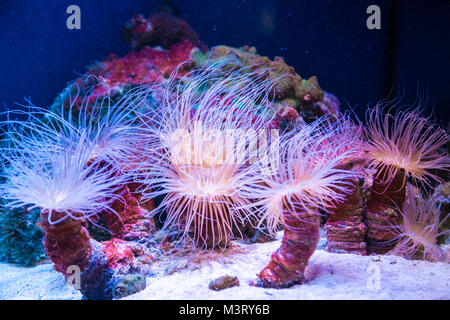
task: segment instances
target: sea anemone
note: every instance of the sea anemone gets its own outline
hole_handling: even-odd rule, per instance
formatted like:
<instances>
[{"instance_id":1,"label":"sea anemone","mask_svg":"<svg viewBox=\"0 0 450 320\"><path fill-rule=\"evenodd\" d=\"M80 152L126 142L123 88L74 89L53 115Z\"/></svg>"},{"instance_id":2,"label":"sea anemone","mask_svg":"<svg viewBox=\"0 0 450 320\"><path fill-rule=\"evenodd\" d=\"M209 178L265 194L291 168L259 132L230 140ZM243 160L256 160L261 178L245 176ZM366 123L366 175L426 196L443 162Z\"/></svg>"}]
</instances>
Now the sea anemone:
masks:
<instances>
[{"instance_id":1,"label":"sea anemone","mask_svg":"<svg viewBox=\"0 0 450 320\"><path fill-rule=\"evenodd\" d=\"M441 261L448 262L448 254L436 243L439 236L450 232L449 230L439 232L439 228L449 216L449 214L440 221L440 206L434 198L423 199L419 191L411 185L407 186L407 196L402 208L401 212L403 219L402 225L393 226L393 230L396 235L397 242L396 247L389 253L400 255L407 258L420 259L431 261Z\"/></svg>"},{"instance_id":2,"label":"sea anemone","mask_svg":"<svg viewBox=\"0 0 450 320\"><path fill-rule=\"evenodd\" d=\"M326 118L320 118L314 122L301 128L287 133L281 137L279 156L280 163L278 171L272 175L259 175L262 179L261 183L248 185L241 192L243 197L253 200L251 204L258 215L260 222L264 221L273 235L281 223L285 229L281 246L273 255L269 265L258 275L259 280L256 284L265 287L287 287L303 281L304 277L303 273L310 257L314 251L319 238L319 208L326 211L344 199L349 190L356 173L339 167L347 158L351 158L360 152L355 146L354 141L350 139L339 140L334 138L342 129L343 121L333 122Z\"/></svg>"},{"instance_id":3,"label":"sea anemone","mask_svg":"<svg viewBox=\"0 0 450 320\"><path fill-rule=\"evenodd\" d=\"M175 71L170 79L162 88L162 103L153 112L142 114L142 121L146 124L143 130L148 142L142 152L141 163L135 181L147 187L142 190L144 194L143 199L152 199L161 195L165 196L155 213L165 210L167 215L163 230L179 230L184 237L192 238L198 247L205 248L226 247L232 235L232 229L252 218L254 214L248 210L234 208L247 206L248 201L237 193L245 181L253 178L250 174L257 159L258 139L263 135L271 116L269 95L272 89L272 82L264 81L264 74L257 73L245 68L225 70L226 60L195 71L178 81Z\"/></svg>"},{"instance_id":4,"label":"sea anemone","mask_svg":"<svg viewBox=\"0 0 450 320\"><path fill-rule=\"evenodd\" d=\"M326 210L345 198L345 194L348 190L349 180L354 180L356 173L340 167L348 160L356 158L361 152L360 143L358 143L358 134L359 130L351 127L348 122L342 119L332 121L326 117L322 117L314 122L282 135L280 141L279 160L278 171L272 175L259 175L262 179L261 183L249 185L240 192L246 198L255 200L252 204L257 210L260 222L266 221L270 233L274 235L279 225L283 223L283 207L301 206L306 209L319 207Z\"/></svg>"},{"instance_id":5,"label":"sea anemone","mask_svg":"<svg viewBox=\"0 0 450 320\"><path fill-rule=\"evenodd\" d=\"M389 113L384 114L381 105L368 110L367 128L367 155L370 160L370 166L377 171L377 176L382 184L388 185L400 171L404 171L402 186L406 185L406 178L411 177L414 183L430 186L431 181L441 182L443 180L429 170L435 169L442 170L448 170L450 163L449 157L441 149L448 141L448 137L444 129L439 128L427 119L420 116L418 111L405 112L400 111L393 115Z\"/></svg>"},{"instance_id":6,"label":"sea anemone","mask_svg":"<svg viewBox=\"0 0 450 320\"><path fill-rule=\"evenodd\" d=\"M74 219L84 219L97 212L109 209L109 204L118 197L114 193L127 179L126 175L118 174L121 168L116 164L129 155L133 151L132 135L134 130L129 116L138 100L142 102L141 90L126 95L119 103L112 104L111 99L105 98L92 104L83 103L76 117L71 103L69 109L52 112L32 106L26 120L11 120L11 115L24 115L24 111L8 111L8 119L1 124L5 131L4 144L2 151L2 172L7 181L0 186L0 195L8 201L8 207L16 208L28 205L49 211L49 220L53 212L62 212Z\"/></svg>"},{"instance_id":7,"label":"sea anemone","mask_svg":"<svg viewBox=\"0 0 450 320\"><path fill-rule=\"evenodd\" d=\"M382 106L378 106L368 111L367 128L367 156L369 160L369 167L374 170L374 177L370 195L367 205L367 225L368 229L367 240L369 253L387 253L395 244L395 236L389 227L391 225L400 225L402 221L402 216L399 210L402 206L406 195L406 183L408 178L418 185L430 187L433 181L441 182L441 178L430 170L448 170L450 163L450 159L442 148L448 141L448 137L445 131L432 124L428 119L421 117L417 111L406 112L400 111L393 115L387 113L383 114Z\"/></svg>"},{"instance_id":8,"label":"sea anemone","mask_svg":"<svg viewBox=\"0 0 450 320\"><path fill-rule=\"evenodd\" d=\"M343 199L328 209L328 218L324 226L327 232L327 241L326 250L331 252L340 253L354 253L362 255L366 255L366 245L365 238L367 229L364 222L364 211L365 199L364 195L368 186L367 179L368 173L366 169L365 152L361 125L354 124L348 117L344 116L337 127L336 134L329 138L331 140L324 140L324 148L327 148L330 143L345 142L339 145L337 152L342 153L351 150L351 154L348 154L336 168L351 170L356 174L347 180L349 193L344 195Z\"/></svg>"},{"instance_id":9,"label":"sea anemone","mask_svg":"<svg viewBox=\"0 0 450 320\"><path fill-rule=\"evenodd\" d=\"M82 105L71 102L68 109L62 108L59 112L47 111L32 106L26 120L11 120L13 114L26 114L22 111L16 112L8 112L8 118L2 125L4 132L4 142L2 148L2 165L1 170L4 181L0 186L0 196L7 200L6 207L11 208L20 208L26 205L30 209L40 207L40 226L44 231L44 248L49 258L55 265L55 269L67 276L70 266L77 266L82 272L81 292L88 298L111 298L110 286L114 277L129 270L133 261L133 254L131 249L117 239L113 239L111 243L119 243L121 252L127 252L128 256L123 258L120 264L109 264L113 246L107 244L100 244L90 237L86 222L98 214L108 213L121 219L122 215L117 209L128 211L134 217L142 213L136 202L129 203L130 195L125 185L131 181L123 166L134 150L134 133L137 129L133 124L129 114L137 109L145 98L140 93L148 90L129 91L121 101L114 103L108 97L95 101L84 99ZM72 109L76 104L79 109Z\"/></svg>"}]
</instances>

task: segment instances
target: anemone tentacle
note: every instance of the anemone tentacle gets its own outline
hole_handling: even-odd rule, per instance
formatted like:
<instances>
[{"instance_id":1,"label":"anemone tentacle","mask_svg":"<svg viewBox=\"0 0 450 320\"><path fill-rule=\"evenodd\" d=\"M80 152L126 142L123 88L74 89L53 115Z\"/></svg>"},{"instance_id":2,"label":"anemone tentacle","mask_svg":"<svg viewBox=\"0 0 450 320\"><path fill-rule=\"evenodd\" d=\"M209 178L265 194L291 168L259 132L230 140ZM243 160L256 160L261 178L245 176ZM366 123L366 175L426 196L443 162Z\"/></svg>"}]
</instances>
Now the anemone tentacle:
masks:
<instances>
[{"instance_id":1,"label":"anemone tentacle","mask_svg":"<svg viewBox=\"0 0 450 320\"><path fill-rule=\"evenodd\" d=\"M168 82L163 84L161 90L161 104L151 112L143 113L139 116L144 124L142 131L147 141L142 149L142 156L138 161L139 165L135 177L137 182L143 185L144 199L152 199L161 195L165 196L160 206L155 210L155 214L165 209L167 214L164 231L179 227L184 236L193 238L201 248L225 247L229 242L233 226L253 218L253 212L244 209L234 210L236 206L245 207L248 201L237 193L244 181L254 178L250 176L253 165L247 160L257 157L258 136L266 129L271 116L270 99L273 83L264 81L264 75L245 68L234 70L224 70L226 60L194 71L180 80L174 72Z\"/></svg>"},{"instance_id":2,"label":"anemone tentacle","mask_svg":"<svg viewBox=\"0 0 450 320\"><path fill-rule=\"evenodd\" d=\"M447 253L437 243L437 239L440 235L445 234L450 232L449 230L440 232L439 228L450 215L448 213L444 219L440 220L440 206L434 198L430 197L424 199L418 190L411 185L407 186L407 195L401 211L403 219L401 224L391 226L393 232L396 236L397 243L394 249L389 253L400 255L406 258L412 259L416 258L431 261L439 261L448 262L450 258Z\"/></svg>"},{"instance_id":3,"label":"anemone tentacle","mask_svg":"<svg viewBox=\"0 0 450 320\"><path fill-rule=\"evenodd\" d=\"M258 213L260 222L266 222L270 232L274 234L281 223L285 229L281 246L272 256L271 260L267 266L258 276L258 280L255 284L259 286L280 288L291 286L304 280L304 270L317 244L319 231L319 208L327 211L340 201L350 192L353 180L357 173L339 166L348 159L358 155L362 152L353 139L335 139L338 135L345 131L346 122L339 119L331 122L329 118L323 117L310 124L282 136L280 144L280 164L277 172L273 175L261 176L261 183L249 185L242 189L241 193L244 197L255 200L251 203L252 208Z\"/></svg>"},{"instance_id":4,"label":"anemone tentacle","mask_svg":"<svg viewBox=\"0 0 450 320\"><path fill-rule=\"evenodd\" d=\"M450 157L441 149L448 141L448 137L445 131L437 127L428 119L421 117L418 110L410 111L400 111L394 114L384 113L383 106L379 105L367 111L367 154L369 165L375 172L370 196L367 203L367 216L366 220L368 229L367 238L369 253L385 253L394 247L396 238L391 229L390 225L401 225L403 217L400 211L405 200L406 194L406 185L409 178L412 182L421 187L432 188L432 184L443 180L432 170L450 170Z\"/></svg>"}]
</instances>

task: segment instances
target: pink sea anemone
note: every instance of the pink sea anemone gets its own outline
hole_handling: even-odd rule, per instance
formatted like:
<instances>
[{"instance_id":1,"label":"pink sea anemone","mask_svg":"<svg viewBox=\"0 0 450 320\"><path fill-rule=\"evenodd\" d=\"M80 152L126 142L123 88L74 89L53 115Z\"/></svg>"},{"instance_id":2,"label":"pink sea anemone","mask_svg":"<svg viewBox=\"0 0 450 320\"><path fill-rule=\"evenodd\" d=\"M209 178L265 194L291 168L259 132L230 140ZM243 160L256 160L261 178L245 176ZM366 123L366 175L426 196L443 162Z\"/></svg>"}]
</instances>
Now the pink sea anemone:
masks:
<instances>
[{"instance_id":1,"label":"pink sea anemone","mask_svg":"<svg viewBox=\"0 0 450 320\"><path fill-rule=\"evenodd\" d=\"M390 231L389 225L402 225L402 216L399 210L404 204L406 193L406 183L409 177L415 183L421 186L431 187L433 182L443 180L432 170L448 170L450 165L450 159L442 147L448 142L448 137L445 131L432 124L428 119L421 117L417 111L406 112L400 111L393 115L383 112L381 105L368 110L367 133L367 154L369 165L375 172L370 196L367 203L367 210L366 219L368 230L367 237L369 253L387 253L395 244L395 235Z\"/></svg>"},{"instance_id":2,"label":"pink sea anemone","mask_svg":"<svg viewBox=\"0 0 450 320\"><path fill-rule=\"evenodd\" d=\"M195 71L179 82L175 72L167 83L163 85L162 103L153 112L142 114L142 120L145 124L144 135L148 141L142 151L143 157L135 181L147 187L143 189L144 199L151 199L164 194L164 199L155 213L164 210L168 214L163 230L179 230L184 236L192 239L201 248L227 247L231 238L233 227L252 219L255 215L249 210L235 208L244 208L248 201L237 193L244 183L253 178L250 173L257 155L259 134L264 134L270 119L270 106L269 95L272 88L272 82L263 81L264 76L245 68L234 70L225 70L228 61L222 61Z\"/></svg>"},{"instance_id":3,"label":"pink sea anemone","mask_svg":"<svg viewBox=\"0 0 450 320\"><path fill-rule=\"evenodd\" d=\"M129 158L134 150L132 135L137 128L133 124L131 113L137 109L145 98L140 93L148 90L129 91L119 103L114 103L109 99L105 98L92 105L91 101L75 111L62 109L58 113L32 107L26 120L12 120L13 111L8 113L8 118L2 125L4 131L4 141L1 152L2 162L1 173L4 180L0 187L0 196L7 200L5 205L11 208L30 207L39 207L41 219L39 226L45 231L44 247L56 270L67 276L69 267L77 266L82 272L81 291L87 298L111 298L114 284L120 274L137 269L133 250L138 244L130 248L122 241L118 239L110 240L115 243L120 242L120 248L128 253L119 266L110 264L111 256L119 252L111 252L107 243L100 244L90 237L86 223L98 214L107 214L114 215L120 220L124 217L129 218L121 223L127 223L143 213L136 200L127 191L126 184L132 180L126 175L123 166L125 159ZM145 248L139 247L140 252L145 252ZM77 101L76 97L68 101Z\"/></svg>"},{"instance_id":4,"label":"pink sea anemone","mask_svg":"<svg viewBox=\"0 0 450 320\"><path fill-rule=\"evenodd\" d=\"M383 114L382 108L379 106L368 110L367 133L368 141L367 148L368 156L370 160L370 167L376 169L381 183L385 184L389 184L402 169L405 173L403 179L403 186L409 176L414 182L429 186L432 181L440 182L443 180L429 170L440 169L448 170L450 163L450 158L441 149L448 141L448 136L444 130L436 126L426 118L421 117L417 111L408 112L400 111L394 115L387 113Z\"/></svg>"},{"instance_id":5,"label":"pink sea anemone","mask_svg":"<svg viewBox=\"0 0 450 320\"><path fill-rule=\"evenodd\" d=\"M440 235L449 233L449 230L439 232L439 228L449 216L449 213L444 219L440 220L440 205L433 199L424 199L418 190L411 185L408 185L407 192L407 196L402 208L401 212L403 219L403 223L397 226L393 226L393 230L396 235L397 243L396 247L390 253L397 254L407 258L414 258L432 261L440 261L449 262L448 253L443 250L437 243L437 239Z\"/></svg>"},{"instance_id":6,"label":"pink sea anemone","mask_svg":"<svg viewBox=\"0 0 450 320\"><path fill-rule=\"evenodd\" d=\"M252 205L255 206L261 222L266 221L270 231L273 235L279 225L283 223L283 206L291 207L300 206L306 209L319 207L325 209L332 207L335 203L345 198L349 183L346 179L352 179L356 176L354 172L341 168L342 163L359 156L361 151L358 135L359 130L342 119L336 122L324 117L308 125L282 135L280 142L279 158L280 162L278 171L273 175L261 175L262 180L260 184L253 184L242 190L241 194L247 198L255 200Z\"/></svg>"},{"instance_id":7,"label":"pink sea anemone","mask_svg":"<svg viewBox=\"0 0 450 320\"><path fill-rule=\"evenodd\" d=\"M259 217L259 221L266 223L270 231L273 235L281 223L285 229L281 246L272 256L270 263L258 276L259 280L256 284L265 287L287 287L303 281L304 277L304 271L310 257L314 251L319 237L319 208L326 210L343 200L350 191L351 182L357 173L340 167L343 162L359 153L352 139L335 139L334 137L342 132L345 122L341 121L332 122L324 117L312 123L294 131L285 134L281 137L279 156L280 164L276 173L271 175L261 175L261 184L250 184L241 190L242 197L253 200L251 205Z\"/></svg>"}]
</instances>

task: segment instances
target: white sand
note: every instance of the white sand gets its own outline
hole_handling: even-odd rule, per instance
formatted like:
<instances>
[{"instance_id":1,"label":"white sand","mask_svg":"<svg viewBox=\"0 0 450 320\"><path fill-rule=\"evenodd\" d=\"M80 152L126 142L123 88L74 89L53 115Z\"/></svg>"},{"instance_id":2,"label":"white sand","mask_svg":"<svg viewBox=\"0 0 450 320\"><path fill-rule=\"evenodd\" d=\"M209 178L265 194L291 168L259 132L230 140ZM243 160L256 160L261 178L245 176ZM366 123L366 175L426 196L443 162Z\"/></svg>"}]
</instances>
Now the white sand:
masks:
<instances>
[{"instance_id":1,"label":"white sand","mask_svg":"<svg viewBox=\"0 0 450 320\"><path fill-rule=\"evenodd\" d=\"M362 256L347 254L333 254L318 249L312 257L306 273L307 283L286 289L272 289L256 288L249 285L250 281L255 279L257 274L269 262L271 253L279 246L279 240L263 244L237 245L238 253L227 253L224 257L217 255L210 259L203 257L199 262L189 265L190 269L178 271L168 276L167 271L177 259L168 259L155 266L155 270L162 270L154 276L147 278L147 286L145 290L125 298L126 299L312 299L450 299L450 264L419 261L411 261L395 256ZM50 263L30 268L22 268L0 263L0 299L81 299L80 293L65 285L64 277L51 269ZM237 276L240 281L240 286L216 292L208 289L209 282L223 275Z\"/></svg>"}]
</instances>

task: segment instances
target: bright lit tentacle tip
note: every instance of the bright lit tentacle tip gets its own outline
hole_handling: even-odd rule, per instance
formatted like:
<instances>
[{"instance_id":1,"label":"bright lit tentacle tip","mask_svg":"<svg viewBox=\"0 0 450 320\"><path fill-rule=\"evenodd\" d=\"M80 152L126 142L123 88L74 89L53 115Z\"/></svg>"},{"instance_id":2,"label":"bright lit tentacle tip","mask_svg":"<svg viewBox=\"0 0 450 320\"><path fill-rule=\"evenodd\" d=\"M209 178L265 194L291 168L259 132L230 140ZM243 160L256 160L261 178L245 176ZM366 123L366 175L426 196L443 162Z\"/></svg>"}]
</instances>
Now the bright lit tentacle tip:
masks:
<instances>
[{"instance_id":1,"label":"bright lit tentacle tip","mask_svg":"<svg viewBox=\"0 0 450 320\"><path fill-rule=\"evenodd\" d=\"M379 179L385 184L389 184L400 170L404 170L406 174L404 185L408 176L414 183L430 187L433 182L441 182L442 180L435 172L435 170L450 170L450 156L445 152L444 147L449 141L447 132L433 123L428 119L421 116L417 110L408 112L404 111L398 111L392 114L388 112L381 106L377 106L368 110L367 117L367 153L370 160L370 167L377 170Z\"/></svg>"}]
</instances>

